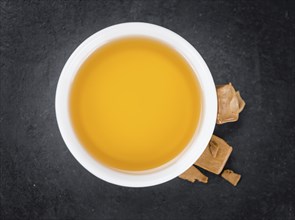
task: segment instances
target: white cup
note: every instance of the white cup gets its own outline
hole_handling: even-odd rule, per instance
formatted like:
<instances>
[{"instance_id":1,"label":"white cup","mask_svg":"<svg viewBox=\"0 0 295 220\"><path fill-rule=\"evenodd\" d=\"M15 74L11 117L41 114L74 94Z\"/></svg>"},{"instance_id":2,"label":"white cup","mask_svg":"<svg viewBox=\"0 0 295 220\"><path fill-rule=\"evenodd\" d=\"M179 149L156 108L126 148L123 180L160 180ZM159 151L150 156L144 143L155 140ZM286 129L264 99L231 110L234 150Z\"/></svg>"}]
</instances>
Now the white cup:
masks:
<instances>
[{"instance_id":1,"label":"white cup","mask_svg":"<svg viewBox=\"0 0 295 220\"><path fill-rule=\"evenodd\" d=\"M82 166L94 175L110 183L122 186L135 187L145 187L160 184L168 181L178 176L191 166L200 156L206 147L212 135L215 126L217 110L217 99L215 85L211 73L203 59L194 47L183 38L177 34L163 27L147 23L132 22L119 24L106 28L92 35L79 45L67 61L61 73L57 87L55 103L56 115L59 128L62 136L69 150ZM69 111L69 97L71 85L82 63L87 59L90 54L103 45L115 39L129 36L140 36L153 38L164 42L169 45L181 54L191 66L195 73L200 85L202 94L202 103L201 118L199 124L191 141L179 155L171 161L166 164L155 169L137 172L120 171L106 166L93 158L80 143L72 127Z\"/></svg>"}]
</instances>

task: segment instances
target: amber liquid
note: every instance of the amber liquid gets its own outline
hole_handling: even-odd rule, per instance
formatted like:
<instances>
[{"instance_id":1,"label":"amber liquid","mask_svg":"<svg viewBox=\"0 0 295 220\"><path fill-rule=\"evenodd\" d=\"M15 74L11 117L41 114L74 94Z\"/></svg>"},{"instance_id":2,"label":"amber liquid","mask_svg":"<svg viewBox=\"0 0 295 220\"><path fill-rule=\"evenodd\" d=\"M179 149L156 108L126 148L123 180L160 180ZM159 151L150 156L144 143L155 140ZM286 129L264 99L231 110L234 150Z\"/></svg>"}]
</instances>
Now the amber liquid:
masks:
<instances>
[{"instance_id":1,"label":"amber liquid","mask_svg":"<svg viewBox=\"0 0 295 220\"><path fill-rule=\"evenodd\" d=\"M137 171L150 169L158 167L170 161L183 151L194 135L200 118L201 110L201 95L199 85L194 73L187 61L176 51L162 42L147 38L132 37L115 40L108 43L91 54L80 68L73 82L70 95L70 112L73 127L81 143L92 156L102 163L110 167L122 170Z\"/></svg>"}]
</instances>

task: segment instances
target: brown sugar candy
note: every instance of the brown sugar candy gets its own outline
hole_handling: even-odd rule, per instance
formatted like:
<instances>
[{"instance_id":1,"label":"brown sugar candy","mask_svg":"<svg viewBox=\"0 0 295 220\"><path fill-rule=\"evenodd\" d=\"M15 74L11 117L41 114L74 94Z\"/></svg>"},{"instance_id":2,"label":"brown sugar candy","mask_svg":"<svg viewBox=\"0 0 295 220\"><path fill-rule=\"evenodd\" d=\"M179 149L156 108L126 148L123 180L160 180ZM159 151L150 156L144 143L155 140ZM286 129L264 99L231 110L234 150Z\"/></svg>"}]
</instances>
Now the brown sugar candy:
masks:
<instances>
[{"instance_id":1,"label":"brown sugar candy","mask_svg":"<svg viewBox=\"0 0 295 220\"><path fill-rule=\"evenodd\" d=\"M245 106L245 102L244 101L241 97L239 91L235 90L231 83L223 85L220 85L216 87L217 92L218 104L218 108L217 119L216 123L219 124L224 124L224 123L237 121L239 117L239 113L242 111Z\"/></svg>"},{"instance_id":2,"label":"brown sugar candy","mask_svg":"<svg viewBox=\"0 0 295 220\"><path fill-rule=\"evenodd\" d=\"M231 83L225 85L221 85L216 87L218 100L218 110L216 123L219 124L224 124L224 123L237 121L239 117L239 113L242 111L245 106L245 102L241 97L239 91L235 90ZM232 151L232 147L227 144L224 140L214 135L213 135L209 143L203 153L200 157L194 164L208 171L216 174L220 174L224 167ZM208 178L201 173L196 167L193 166L178 177L193 182L198 181L208 183ZM233 185L236 186L240 179L242 175L234 173L232 170L224 170L221 176Z\"/></svg>"},{"instance_id":3,"label":"brown sugar candy","mask_svg":"<svg viewBox=\"0 0 295 220\"><path fill-rule=\"evenodd\" d=\"M224 140L214 135L213 135L208 145L201 156L200 157L194 164L208 171L216 174L220 174L224 167L232 151L232 147L227 144Z\"/></svg>"},{"instance_id":4,"label":"brown sugar candy","mask_svg":"<svg viewBox=\"0 0 295 220\"><path fill-rule=\"evenodd\" d=\"M208 147L212 156L214 157L212 158L216 158L218 150L219 150L219 147L217 143L214 139L216 139L216 135L215 137L212 137L208 145Z\"/></svg>"},{"instance_id":5,"label":"brown sugar candy","mask_svg":"<svg viewBox=\"0 0 295 220\"><path fill-rule=\"evenodd\" d=\"M201 171L199 171L196 167L192 166L182 174L179 177L179 178L192 182L192 183L196 181L196 180L200 182L207 183L208 181L208 177L201 173Z\"/></svg>"},{"instance_id":6,"label":"brown sugar candy","mask_svg":"<svg viewBox=\"0 0 295 220\"><path fill-rule=\"evenodd\" d=\"M236 186L239 181L241 177L241 175L234 172L234 171L227 169L223 171L221 175L222 177L233 185Z\"/></svg>"}]
</instances>

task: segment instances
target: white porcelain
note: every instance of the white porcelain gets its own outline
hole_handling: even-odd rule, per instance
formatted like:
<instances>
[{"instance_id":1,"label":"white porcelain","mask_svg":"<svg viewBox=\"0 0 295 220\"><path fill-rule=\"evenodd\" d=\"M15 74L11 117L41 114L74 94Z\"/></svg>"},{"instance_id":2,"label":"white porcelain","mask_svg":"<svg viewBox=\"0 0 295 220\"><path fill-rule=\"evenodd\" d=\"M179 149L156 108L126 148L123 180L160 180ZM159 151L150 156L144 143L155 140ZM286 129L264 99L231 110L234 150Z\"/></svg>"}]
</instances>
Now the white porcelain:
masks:
<instances>
[{"instance_id":1,"label":"white porcelain","mask_svg":"<svg viewBox=\"0 0 295 220\"><path fill-rule=\"evenodd\" d=\"M145 187L160 184L168 181L178 176L191 166L200 156L206 147L212 135L215 126L217 110L217 99L215 87L210 71L202 58L195 48L183 38L177 34L163 27L147 23L139 23L123 23L108 27L92 35L79 45L67 61L61 73L57 87L55 105L57 121L62 136L69 150L82 166L94 175L110 183L123 186L134 187ZM71 85L76 74L80 66L91 53L101 46L114 39L128 36L142 36L151 37L165 42L183 55L195 72L201 86L203 103L201 120L193 138L190 143L180 155L168 163L158 168L141 172L126 172L113 169L105 166L91 156L80 143L72 127L69 112L69 94Z\"/></svg>"}]
</instances>

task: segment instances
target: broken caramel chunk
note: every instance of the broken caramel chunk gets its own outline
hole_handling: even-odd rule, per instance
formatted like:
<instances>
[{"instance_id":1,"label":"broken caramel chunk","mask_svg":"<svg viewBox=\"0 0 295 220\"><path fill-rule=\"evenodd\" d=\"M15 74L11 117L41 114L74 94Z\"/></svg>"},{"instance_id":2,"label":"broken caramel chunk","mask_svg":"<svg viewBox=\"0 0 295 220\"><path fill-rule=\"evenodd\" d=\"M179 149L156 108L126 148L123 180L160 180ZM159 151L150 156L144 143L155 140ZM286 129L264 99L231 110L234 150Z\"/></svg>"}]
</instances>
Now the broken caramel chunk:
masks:
<instances>
[{"instance_id":1,"label":"broken caramel chunk","mask_svg":"<svg viewBox=\"0 0 295 220\"><path fill-rule=\"evenodd\" d=\"M245 101L241 98L239 90L238 92L237 90L236 94L239 104L239 113L244 109L245 105Z\"/></svg>"},{"instance_id":2,"label":"broken caramel chunk","mask_svg":"<svg viewBox=\"0 0 295 220\"><path fill-rule=\"evenodd\" d=\"M215 137L214 138L212 137L210 141L208 146L211 154L213 157L213 158L217 158L216 157L219 147L215 140L214 141Z\"/></svg>"},{"instance_id":3,"label":"broken caramel chunk","mask_svg":"<svg viewBox=\"0 0 295 220\"><path fill-rule=\"evenodd\" d=\"M227 169L223 171L221 175L222 177L233 185L236 186L239 181L241 177L241 175L234 172L234 171Z\"/></svg>"},{"instance_id":4,"label":"broken caramel chunk","mask_svg":"<svg viewBox=\"0 0 295 220\"><path fill-rule=\"evenodd\" d=\"M237 121L239 117L239 113L242 111L245 106L245 102L244 101L241 97L239 91L236 92L234 88L230 82L229 84L217 86L216 89L217 89L218 107L217 119L216 123L219 124L224 124L224 123Z\"/></svg>"},{"instance_id":5,"label":"broken caramel chunk","mask_svg":"<svg viewBox=\"0 0 295 220\"><path fill-rule=\"evenodd\" d=\"M232 151L232 147L227 144L224 140L214 135L213 135L209 143L203 153L195 163L195 165L196 165L208 171L216 174L220 174L224 167Z\"/></svg>"},{"instance_id":6,"label":"broken caramel chunk","mask_svg":"<svg viewBox=\"0 0 295 220\"><path fill-rule=\"evenodd\" d=\"M208 181L208 177L201 173L201 171L199 171L196 167L192 166L191 167L179 176L179 178L192 182L192 183L196 181L196 180L200 182L207 183Z\"/></svg>"}]
</instances>

